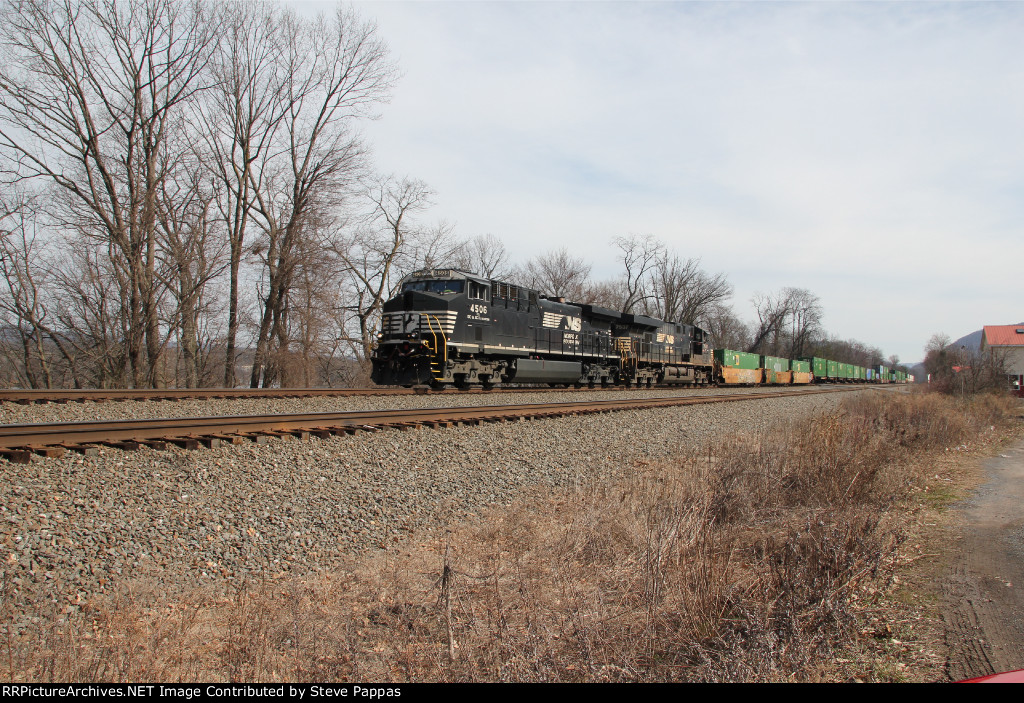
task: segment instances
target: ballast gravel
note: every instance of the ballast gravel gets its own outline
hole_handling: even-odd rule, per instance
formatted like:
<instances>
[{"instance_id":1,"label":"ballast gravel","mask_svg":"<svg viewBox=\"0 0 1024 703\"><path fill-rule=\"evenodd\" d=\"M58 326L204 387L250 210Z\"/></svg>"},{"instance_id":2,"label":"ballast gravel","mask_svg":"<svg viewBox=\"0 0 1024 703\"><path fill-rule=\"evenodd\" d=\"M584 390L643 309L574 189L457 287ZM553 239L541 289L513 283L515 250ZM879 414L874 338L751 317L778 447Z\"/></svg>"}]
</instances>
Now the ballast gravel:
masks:
<instances>
[{"instance_id":1,"label":"ballast gravel","mask_svg":"<svg viewBox=\"0 0 1024 703\"><path fill-rule=\"evenodd\" d=\"M233 583L248 576L267 577L332 570L356 552L393 548L414 529L442 527L494 504L508 504L522 489L570 486L643 461L669 461L704 449L715 437L764 428L782 417L808 418L834 407L850 394L838 393L435 429L391 430L305 441L284 439L192 451L177 448L128 452L105 447L93 458L70 453L59 459L34 458L27 466L0 461L0 560L3 564L3 586L9 607L26 598L50 600L64 612L139 579L166 589ZM514 402L528 402L519 393Z\"/></svg>"}]
</instances>

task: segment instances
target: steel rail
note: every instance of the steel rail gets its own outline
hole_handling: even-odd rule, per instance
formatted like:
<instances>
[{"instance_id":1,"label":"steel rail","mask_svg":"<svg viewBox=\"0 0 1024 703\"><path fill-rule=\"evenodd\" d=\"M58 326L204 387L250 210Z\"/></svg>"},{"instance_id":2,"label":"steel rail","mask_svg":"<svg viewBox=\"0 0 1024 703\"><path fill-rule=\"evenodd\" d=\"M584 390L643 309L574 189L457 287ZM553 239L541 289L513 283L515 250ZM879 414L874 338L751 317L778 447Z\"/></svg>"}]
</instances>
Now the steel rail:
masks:
<instances>
[{"instance_id":1,"label":"steel rail","mask_svg":"<svg viewBox=\"0 0 1024 703\"><path fill-rule=\"evenodd\" d=\"M436 390L404 388L371 388L367 389L347 388L237 389L128 389L106 390L0 390L0 403L11 402L20 404L47 403L124 401L175 401L185 399L295 398L320 397L383 396L399 396L419 394L442 395L447 394L480 394L540 392L648 390L644 387L625 388L621 386L568 388L534 387L499 387L489 390L478 388ZM657 390L670 390L688 386L657 386Z\"/></svg>"},{"instance_id":2,"label":"steel rail","mask_svg":"<svg viewBox=\"0 0 1024 703\"><path fill-rule=\"evenodd\" d=\"M117 421L47 423L0 425L0 449L30 449L51 446L80 446L93 443L139 442L218 436L290 433L298 431L349 432L364 428L399 427L444 423L501 420L590 413L763 399L858 390L858 387L819 389L820 388L725 395L709 395L508 405L280 414L265 415L138 419Z\"/></svg>"},{"instance_id":3,"label":"steel rail","mask_svg":"<svg viewBox=\"0 0 1024 703\"><path fill-rule=\"evenodd\" d=\"M10 389L0 390L0 402L30 403L103 401L148 400L177 400L189 398L293 398L330 396L412 395L414 389L366 389L344 388L327 389L322 388L265 389L209 388L197 389L119 389L107 390L87 389L65 390L32 390Z\"/></svg>"},{"instance_id":4,"label":"steel rail","mask_svg":"<svg viewBox=\"0 0 1024 703\"><path fill-rule=\"evenodd\" d=\"M435 390L404 388L306 388L272 389L208 388L196 389L106 389L45 390L33 389L0 389L0 403L8 402L20 404L47 403L126 401L173 401L189 399L301 398L316 397L387 396L399 396L419 394L442 395L448 394L457 395L475 394L486 395L501 393L527 393L601 391L685 390L702 387L685 384L670 384L649 388L645 386L569 387L507 387L499 386L489 390L480 388Z\"/></svg>"}]
</instances>

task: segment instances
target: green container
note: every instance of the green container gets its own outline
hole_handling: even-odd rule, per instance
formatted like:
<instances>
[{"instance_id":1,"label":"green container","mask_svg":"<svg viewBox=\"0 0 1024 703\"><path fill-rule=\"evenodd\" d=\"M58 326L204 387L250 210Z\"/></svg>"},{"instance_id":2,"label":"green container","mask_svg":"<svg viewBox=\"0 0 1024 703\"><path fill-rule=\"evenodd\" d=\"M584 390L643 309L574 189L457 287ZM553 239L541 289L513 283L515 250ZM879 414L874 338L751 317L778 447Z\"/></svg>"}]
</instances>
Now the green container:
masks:
<instances>
[{"instance_id":1,"label":"green container","mask_svg":"<svg viewBox=\"0 0 1024 703\"><path fill-rule=\"evenodd\" d=\"M839 368L839 363L835 361L829 360L827 362L827 372L826 376L830 379L837 379L839 373L838 366Z\"/></svg>"},{"instance_id":2,"label":"green container","mask_svg":"<svg viewBox=\"0 0 1024 703\"><path fill-rule=\"evenodd\" d=\"M810 370L816 378L823 378L827 376L828 366L828 362L826 359L818 357L803 357L799 360L810 364Z\"/></svg>"},{"instance_id":3,"label":"green container","mask_svg":"<svg viewBox=\"0 0 1024 703\"><path fill-rule=\"evenodd\" d=\"M805 373L810 372L811 362L807 360L795 360L791 362L791 368L794 373Z\"/></svg>"},{"instance_id":4,"label":"green container","mask_svg":"<svg viewBox=\"0 0 1024 703\"><path fill-rule=\"evenodd\" d=\"M761 356L760 359L761 368L777 373L790 371L790 363L788 359L769 356Z\"/></svg>"},{"instance_id":5,"label":"green container","mask_svg":"<svg viewBox=\"0 0 1024 703\"><path fill-rule=\"evenodd\" d=\"M723 367L753 370L760 368L760 356L755 354L748 353L725 349L716 349L714 352L714 359Z\"/></svg>"}]
</instances>

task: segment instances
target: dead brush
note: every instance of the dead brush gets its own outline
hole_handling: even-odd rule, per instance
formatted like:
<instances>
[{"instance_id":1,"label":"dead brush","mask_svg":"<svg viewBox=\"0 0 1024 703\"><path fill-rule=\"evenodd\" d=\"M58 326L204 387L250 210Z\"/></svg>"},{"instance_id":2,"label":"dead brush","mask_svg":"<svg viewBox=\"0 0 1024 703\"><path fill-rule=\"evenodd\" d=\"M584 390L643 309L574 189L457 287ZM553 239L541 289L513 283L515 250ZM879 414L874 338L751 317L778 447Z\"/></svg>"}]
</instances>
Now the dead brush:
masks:
<instances>
[{"instance_id":1,"label":"dead brush","mask_svg":"<svg viewBox=\"0 0 1024 703\"><path fill-rule=\"evenodd\" d=\"M552 505L534 504L530 510L507 511L474 531L457 530L446 545L436 607L444 613L429 636L436 644L433 659L422 657L416 665L429 680L596 681L656 680L675 664L665 642L704 636L714 629L726 585L725 572L713 563L717 560L711 525L706 518L706 480L683 470L674 476L644 471L626 481L580 488Z\"/></svg>"},{"instance_id":2,"label":"dead brush","mask_svg":"<svg viewBox=\"0 0 1024 703\"><path fill-rule=\"evenodd\" d=\"M1016 400L984 394L964 401L936 394L915 394L903 395L859 394L832 412L806 420L786 422L767 432L731 439L715 448L716 468L712 480L715 486L710 512L718 523L760 522L793 507L824 507L837 508L864 503L885 504L904 496L913 480L900 472L905 451L956 446L968 438L983 437L997 426L1005 425L1020 411Z\"/></svg>"},{"instance_id":3,"label":"dead brush","mask_svg":"<svg viewBox=\"0 0 1024 703\"><path fill-rule=\"evenodd\" d=\"M770 432L746 436L721 444L716 450L717 465L712 481L715 489L710 512L719 523L760 522L772 519L781 512L798 506L809 507L839 506L861 502L876 494L879 473L890 456L887 443L873 429L870 423L842 412L825 414L805 423L790 422Z\"/></svg>"},{"instance_id":4,"label":"dead brush","mask_svg":"<svg viewBox=\"0 0 1024 703\"><path fill-rule=\"evenodd\" d=\"M695 663L690 675L698 681L733 681L813 680L824 673L817 666L835 657L853 635L857 615L851 606L859 590L885 588L891 581L896 568L898 548L904 539L902 532L875 515L855 510L841 513L826 512L807 516L802 523L736 548L743 552L744 562L715 636L689 645L689 652Z\"/></svg>"},{"instance_id":5,"label":"dead brush","mask_svg":"<svg viewBox=\"0 0 1024 703\"><path fill-rule=\"evenodd\" d=\"M891 442L900 446L925 449L954 446L969 438L977 437L1006 424L1021 414L1020 401L1004 394L980 394L964 399L924 392L888 397L877 394L860 394L844 403L843 408L848 415L870 421L877 430Z\"/></svg>"}]
</instances>

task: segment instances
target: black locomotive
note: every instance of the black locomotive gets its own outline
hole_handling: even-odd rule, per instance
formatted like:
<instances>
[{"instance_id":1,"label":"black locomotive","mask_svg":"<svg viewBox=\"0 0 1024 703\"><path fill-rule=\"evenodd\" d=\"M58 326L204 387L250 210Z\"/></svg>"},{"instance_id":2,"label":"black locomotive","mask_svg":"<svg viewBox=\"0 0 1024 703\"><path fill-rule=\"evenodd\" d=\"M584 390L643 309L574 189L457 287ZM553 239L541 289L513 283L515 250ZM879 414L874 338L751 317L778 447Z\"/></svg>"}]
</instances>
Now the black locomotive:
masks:
<instances>
[{"instance_id":1,"label":"black locomotive","mask_svg":"<svg viewBox=\"0 0 1024 703\"><path fill-rule=\"evenodd\" d=\"M692 325L663 321L640 315L626 314L593 305L566 302L561 298L549 298L533 290L451 269L434 269L415 272L403 280L399 294L384 304L381 333L372 355L372 381L382 385L421 385L465 387L477 383L487 388L499 383L598 385L708 384L712 379L712 352L704 331Z\"/></svg>"}]
</instances>

